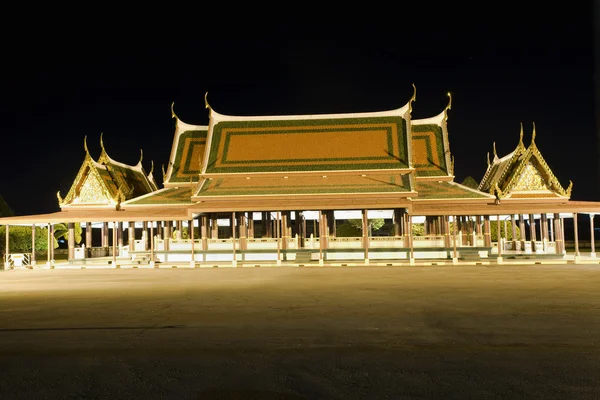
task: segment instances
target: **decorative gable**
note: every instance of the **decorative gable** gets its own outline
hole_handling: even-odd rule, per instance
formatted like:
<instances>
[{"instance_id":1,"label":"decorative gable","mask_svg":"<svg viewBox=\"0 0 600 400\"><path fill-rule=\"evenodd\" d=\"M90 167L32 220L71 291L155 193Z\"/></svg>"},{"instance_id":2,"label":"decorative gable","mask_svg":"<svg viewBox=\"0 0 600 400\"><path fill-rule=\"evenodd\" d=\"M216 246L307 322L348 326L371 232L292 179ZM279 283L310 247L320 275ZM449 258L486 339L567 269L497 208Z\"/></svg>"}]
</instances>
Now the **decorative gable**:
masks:
<instances>
[{"instance_id":1,"label":"decorative gable","mask_svg":"<svg viewBox=\"0 0 600 400\"><path fill-rule=\"evenodd\" d=\"M110 204L111 198L107 196L106 189L102 182L98 178L92 174L88 174L85 178L74 201L79 204Z\"/></svg>"},{"instance_id":2,"label":"decorative gable","mask_svg":"<svg viewBox=\"0 0 600 400\"><path fill-rule=\"evenodd\" d=\"M523 168L523 170L513 186L512 191L549 191L549 188L546 182L546 180L542 175L539 170L535 167L531 161Z\"/></svg>"}]
</instances>

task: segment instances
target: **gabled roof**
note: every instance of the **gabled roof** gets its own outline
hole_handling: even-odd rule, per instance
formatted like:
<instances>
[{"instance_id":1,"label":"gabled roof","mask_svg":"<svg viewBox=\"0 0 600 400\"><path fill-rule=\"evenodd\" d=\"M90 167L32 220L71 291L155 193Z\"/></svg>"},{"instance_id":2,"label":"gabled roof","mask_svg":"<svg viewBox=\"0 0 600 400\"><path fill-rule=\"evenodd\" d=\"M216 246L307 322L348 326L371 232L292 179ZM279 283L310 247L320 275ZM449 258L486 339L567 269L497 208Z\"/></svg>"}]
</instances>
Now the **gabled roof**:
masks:
<instances>
[{"instance_id":1,"label":"gabled roof","mask_svg":"<svg viewBox=\"0 0 600 400\"><path fill-rule=\"evenodd\" d=\"M455 182L445 181L423 180L416 180L416 189L419 196L412 199L415 201L434 200L457 200L478 199L487 202L493 201L495 198L494 196Z\"/></svg>"},{"instance_id":2,"label":"gabled roof","mask_svg":"<svg viewBox=\"0 0 600 400\"><path fill-rule=\"evenodd\" d=\"M184 186L182 187L175 187L163 188L148 194L123 202L121 207L145 206L152 205L175 206L196 204L191 200L192 192L192 187L188 186Z\"/></svg>"},{"instance_id":3,"label":"gabled roof","mask_svg":"<svg viewBox=\"0 0 600 400\"><path fill-rule=\"evenodd\" d=\"M401 175L388 173L387 174L373 173L371 174L337 174L326 176L295 175L285 176L225 177L206 179L202 181L192 199L202 201L208 199L225 198L234 196L250 198L269 196L304 196L327 195L372 194L391 194L395 197L401 198L417 194L411 189L410 174Z\"/></svg>"},{"instance_id":4,"label":"gabled roof","mask_svg":"<svg viewBox=\"0 0 600 400\"><path fill-rule=\"evenodd\" d=\"M78 173L69 191L64 199L57 193L60 207L81 206L95 206L108 207L119 206L123 201L158 190L150 172L147 176L141 164L141 158L137 165L131 166L118 162L110 158L106 152L101 138L102 153L97 161L92 158L88 150L85 137L84 146L86 155Z\"/></svg>"},{"instance_id":5,"label":"gabled roof","mask_svg":"<svg viewBox=\"0 0 600 400\"><path fill-rule=\"evenodd\" d=\"M163 181L165 187L170 187L187 185L190 186L198 182L205 151L208 126L192 125L182 122L175 113L172 105L172 116L176 121L174 137L169 163Z\"/></svg>"},{"instance_id":6,"label":"gabled roof","mask_svg":"<svg viewBox=\"0 0 600 400\"><path fill-rule=\"evenodd\" d=\"M447 126L447 113L451 106L452 97L448 92L449 102L446 108L438 115L432 118L412 120L411 125L412 159L413 165L416 170L416 177L421 178L434 177L437 181L443 177L446 179L453 179L453 162L450 154Z\"/></svg>"},{"instance_id":7,"label":"gabled roof","mask_svg":"<svg viewBox=\"0 0 600 400\"><path fill-rule=\"evenodd\" d=\"M523 130L521 125L520 140L514 151L501 158L497 157L494 145L494 159L492 163L488 163L487 171L479 186L479 190L494 194L501 199L535 199L570 198L572 184L565 190L559 182L544 159L535 142L536 133L534 124L531 143L526 149L523 143Z\"/></svg>"},{"instance_id":8,"label":"gabled roof","mask_svg":"<svg viewBox=\"0 0 600 400\"><path fill-rule=\"evenodd\" d=\"M361 171L382 171L409 172L411 168L409 149L409 137L411 105L414 95L406 105L398 109L381 112L337 114L280 116L230 116L217 113L206 103L211 112L207 143L208 149L201 172L204 178L237 175L308 173L318 175L334 171L347 171L354 173Z\"/></svg>"},{"instance_id":9,"label":"gabled roof","mask_svg":"<svg viewBox=\"0 0 600 400\"><path fill-rule=\"evenodd\" d=\"M106 166L106 168L118 190L122 192L123 197L122 201L137 197L151 192L156 189L156 184L150 181L142 165L143 154L141 154L140 159L137 164L133 166L122 163L112 159L106 151L101 136L100 140L102 149L101 154L98 159L98 163Z\"/></svg>"}]
</instances>

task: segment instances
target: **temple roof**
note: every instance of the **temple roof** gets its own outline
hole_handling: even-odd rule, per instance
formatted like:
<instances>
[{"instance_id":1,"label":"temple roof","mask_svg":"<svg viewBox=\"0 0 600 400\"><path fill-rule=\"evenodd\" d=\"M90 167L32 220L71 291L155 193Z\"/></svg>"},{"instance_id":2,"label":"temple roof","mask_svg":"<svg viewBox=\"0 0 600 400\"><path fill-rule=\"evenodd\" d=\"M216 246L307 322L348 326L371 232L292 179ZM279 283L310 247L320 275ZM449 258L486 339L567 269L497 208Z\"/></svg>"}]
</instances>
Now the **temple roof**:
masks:
<instances>
[{"instance_id":1,"label":"temple roof","mask_svg":"<svg viewBox=\"0 0 600 400\"><path fill-rule=\"evenodd\" d=\"M95 206L111 206L120 205L121 202L147 194L158 189L152 177L152 173L146 174L141 164L142 156L136 165L132 166L114 160L107 154L101 136L101 154L97 161L92 158L88 151L86 139L84 139L85 157L81 167L69 191L63 200L58 192L59 207L90 205Z\"/></svg>"},{"instance_id":2,"label":"temple roof","mask_svg":"<svg viewBox=\"0 0 600 400\"><path fill-rule=\"evenodd\" d=\"M337 174L326 176L308 176L304 175L244 177L226 177L207 179L202 181L192 199L202 201L209 198L214 199L236 196L240 197L289 196L340 195L361 194L390 194L396 197L406 197L416 193L411 188L410 175L386 174L375 173L359 175Z\"/></svg>"},{"instance_id":3,"label":"temple roof","mask_svg":"<svg viewBox=\"0 0 600 400\"><path fill-rule=\"evenodd\" d=\"M447 179L453 179L453 166L450 153L447 127L447 112L451 107L451 96L448 92L449 102L446 108L438 115L432 118L411 120L411 127L412 157L412 162L415 169L417 178L435 177L435 179L439 179L443 177Z\"/></svg>"},{"instance_id":4,"label":"temple roof","mask_svg":"<svg viewBox=\"0 0 600 400\"><path fill-rule=\"evenodd\" d=\"M174 187L164 188L148 194L121 203L123 207L131 206L162 205L166 206L195 204L195 201L191 201L192 189L190 186L185 186L181 187Z\"/></svg>"},{"instance_id":5,"label":"temple roof","mask_svg":"<svg viewBox=\"0 0 600 400\"><path fill-rule=\"evenodd\" d=\"M429 200L465 199L480 199L488 202L495 199L494 196L455 182L445 181L421 180L417 180L415 185L418 195L417 197L413 198L414 201Z\"/></svg>"},{"instance_id":6,"label":"temple roof","mask_svg":"<svg viewBox=\"0 0 600 400\"><path fill-rule=\"evenodd\" d=\"M198 182L205 153L206 142L208 126L193 125L182 122L175 113L172 106L172 116L176 121L175 131L171 153L168 166L163 181L165 187L188 185L189 186Z\"/></svg>"},{"instance_id":7,"label":"temple roof","mask_svg":"<svg viewBox=\"0 0 600 400\"><path fill-rule=\"evenodd\" d=\"M572 184L565 190L559 182L544 159L535 142L536 133L534 124L531 142L527 148L523 143L523 130L521 125L520 139L517 147L512 152L501 158L497 156L494 144L494 158L492 162L488 162L487 170L479 186L479 190L492 194L501 199L542 199L569 198Z\"/></svg>"},{"instance_id":8,"label":"temple roof","mask_svg":"<svg viewBox=\"0 0 600 400\"><path fill-rule=\"evenodd\" d=\"M317 175L333 171L384 171L407 172L411 170L408 137L408 128L413 97L405 106L391 111L363 113L283 116L230 116L217 113L210 106L210 124L208 134L208 150L202 170L204 178L227 175L308 173Z\"/></svg>"}]
</instances>

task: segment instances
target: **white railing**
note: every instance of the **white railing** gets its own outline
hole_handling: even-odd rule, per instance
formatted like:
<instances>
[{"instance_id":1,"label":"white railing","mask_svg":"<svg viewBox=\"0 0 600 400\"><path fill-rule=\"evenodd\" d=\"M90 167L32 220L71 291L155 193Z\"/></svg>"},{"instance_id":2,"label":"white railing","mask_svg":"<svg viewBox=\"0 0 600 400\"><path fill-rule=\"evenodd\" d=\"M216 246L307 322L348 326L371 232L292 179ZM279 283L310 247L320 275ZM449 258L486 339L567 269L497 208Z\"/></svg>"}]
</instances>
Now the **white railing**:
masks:
<instances>
[{"instance_id":1,"label":"white railing","mask_svg":"<svg viewBox=\"0 0 600 400\"><path fill-rule=\"evenodd\" d=\"M16 267L27 266L31 265L31 253L12 253L4 255L4 267Z\"/></svg>"}]
</instances>

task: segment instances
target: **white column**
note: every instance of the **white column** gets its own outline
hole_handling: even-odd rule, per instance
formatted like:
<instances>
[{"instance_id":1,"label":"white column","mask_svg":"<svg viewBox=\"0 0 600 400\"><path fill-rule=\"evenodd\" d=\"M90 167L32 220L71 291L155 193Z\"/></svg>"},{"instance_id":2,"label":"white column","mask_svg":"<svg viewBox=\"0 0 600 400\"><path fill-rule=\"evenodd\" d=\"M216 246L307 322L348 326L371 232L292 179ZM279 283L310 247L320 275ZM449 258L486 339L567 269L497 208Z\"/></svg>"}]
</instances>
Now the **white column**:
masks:
<instances>
[{"instance_id":1,"label":"white column","mask_svg":"<svg viewBox=\"0 0 600 400\"><path fill-rule=\"evenodd\" d=\"M578 264L580 257L579 247L578 234L578 228L577 213L573 213L574 233L575 247L574 258L574 262Z\"/></svg>"},{"instance_id":2,"label":"white column","mask_svg":"<svg viewBox=\"0 0 600 400\"><path fill-rule=\"evenodd\" d=\"M589 213L590 219L590 238L591 250L590 255L591 259L596 257L595 246L595 242L594 221L594 215L592 212L590 215Z\"/></svg>"}]
</instances>

